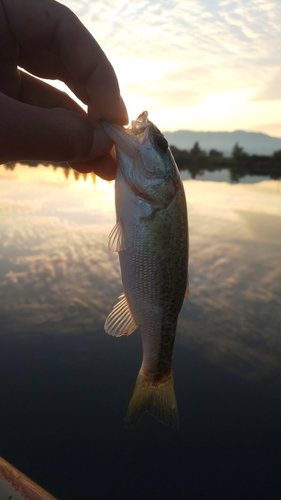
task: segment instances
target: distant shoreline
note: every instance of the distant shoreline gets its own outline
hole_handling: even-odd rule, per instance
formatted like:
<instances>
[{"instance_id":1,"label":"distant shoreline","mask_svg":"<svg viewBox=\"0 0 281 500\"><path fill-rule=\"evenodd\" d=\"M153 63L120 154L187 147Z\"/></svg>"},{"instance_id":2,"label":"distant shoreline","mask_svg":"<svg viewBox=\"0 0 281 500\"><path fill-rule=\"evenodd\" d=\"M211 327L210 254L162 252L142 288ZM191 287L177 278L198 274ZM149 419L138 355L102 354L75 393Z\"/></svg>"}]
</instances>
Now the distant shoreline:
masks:
<instances>
[{"instance_id":1,"label":"distant shoreline","mask_svg":"<svg viewBox=\"0 0 281 500\"><path fill-rule=\"evenodd\" d=\"M171 150L178 166L179 170L188 170L193 178L203 174L206 171L213 172L218 170L227 169L230 171L231 181L237 181L246 175L255 176L267 176L272 179L277 180L281 178L281 152L278 151L271 156L261 155L249 155L243 152L242 148L240 148L240 155L235 158L225 157L219 152L215 150L211 150L208 155L199 149L197 156L190 151L181 150L171 145Z\"/></svg>"},{"instance_id":2,"label":"distant shoreline","mask_svg":"<svg viewBox=\"0 0 281 500\"><path fill-rule=\"evenodd\" d=\"M272 179L277 180L281 178L281 151L278 151L271 156L261 155L249 155L243 151L243 148L239 148L238 143L235 147L237 148L237 157L224 157L222 153L213 149L207 154L201 150L199 144L196 142L191 151L183 150L171 145L171 150L179 169L183 171L188 171L194 179L198 176L202 176L205 171L212 172L224 169L229 169L231 180L238 182L239 179L247 175L254 176L266 176ZM63 162L37 161L30 160L15 161L4 163L5 168L9 170L14 170L18 164L32 167L36 167L40 165L47 167L70 169L69 163Z\"/></svg>"}]
</instances>

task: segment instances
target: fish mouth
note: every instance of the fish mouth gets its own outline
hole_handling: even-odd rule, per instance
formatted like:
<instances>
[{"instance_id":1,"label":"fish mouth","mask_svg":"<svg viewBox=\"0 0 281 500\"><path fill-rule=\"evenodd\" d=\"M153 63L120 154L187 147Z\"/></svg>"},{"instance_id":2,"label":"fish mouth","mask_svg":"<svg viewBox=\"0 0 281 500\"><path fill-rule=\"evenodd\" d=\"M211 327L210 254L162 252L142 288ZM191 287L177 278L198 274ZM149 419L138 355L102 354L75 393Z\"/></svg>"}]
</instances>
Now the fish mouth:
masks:
<instances>
[{"instance_id":1,"label":"fish mouth","mask_svg":"<svg viewBox=\"0 0 281 500\"><path fill-rule=\"evenodd\" d=\"M140 144L138 138L131 134L130 129L127 129L121 126L110 123L111 122L101 121L102 125L105 131L115 144L117 149L121 150L124 153L134 159L138 153Z\"/></svg>"},{"instance_id":2,"label":"fish mouth","mask_svg":"<svg viewBox=\"0 0 281 500\"><path fill-rule=\"evenodd\" d=\"M130 156L134 157L139 150L141 145L148 139L149 134L149 130L151 123L148 119L148 111L143 111L136 120L131 120L131 125L127 128L108 122L104 120L100 120L104 129L111 139L113 140L117 147Z\"/></svg>"},{"instance_id":3,"label":"fish mouth","mask_svg":"<svg viewBox=\"0 0 281 500\"><path fill-rule=\"evenodd\" d=\"M136 120L132 120L131 124L128 130L136 137L142 135L146 130L149 126L151 122L148 119L148 113L147 111L143 111L137 118Z\"/></svg>"}]
</instances>

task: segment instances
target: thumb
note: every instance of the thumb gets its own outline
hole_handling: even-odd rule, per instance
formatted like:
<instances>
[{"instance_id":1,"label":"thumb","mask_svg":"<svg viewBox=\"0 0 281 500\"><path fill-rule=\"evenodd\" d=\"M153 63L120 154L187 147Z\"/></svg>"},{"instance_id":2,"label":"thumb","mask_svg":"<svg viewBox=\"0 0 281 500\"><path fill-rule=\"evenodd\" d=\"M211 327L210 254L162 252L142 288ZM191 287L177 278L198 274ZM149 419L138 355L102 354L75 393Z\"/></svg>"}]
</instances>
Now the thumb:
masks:
<instances>
[{"instance_id":1,"label":"thumb","mask_svg":"<svg viewBox=\"0 0 281 500\"><path fill-rule=\"evenodd\" d=\"M8 161L27 160L64 161L70 162L90 160L106 155L112 147L112 142L99 123L94 121L75 112L60 108L51 109L38 107L14 100L4 94L0 93L0 164Z\"/></svg>"}]
</instances>

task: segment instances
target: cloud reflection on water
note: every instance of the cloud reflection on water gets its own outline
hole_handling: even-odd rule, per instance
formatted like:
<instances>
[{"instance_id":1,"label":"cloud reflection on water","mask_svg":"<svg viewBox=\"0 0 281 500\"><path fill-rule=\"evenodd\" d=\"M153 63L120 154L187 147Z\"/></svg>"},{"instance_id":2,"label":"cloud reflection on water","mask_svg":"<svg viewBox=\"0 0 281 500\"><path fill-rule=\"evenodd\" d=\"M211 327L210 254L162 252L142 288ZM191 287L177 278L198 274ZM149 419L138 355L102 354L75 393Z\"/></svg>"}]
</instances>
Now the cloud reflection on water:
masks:
<instances>
[{"instance_id":1,"label":"cloud reflection on water","mask_svg":"<svg viewBox=\"0 0 281 500\"><path fill-rule=\"evenodd\" d=\"M35 169L20 167L11 172L1 169L0 202L0 303L1 333L10 335L73 334L85 333L102 334L105 318L122 290L118 258L107 250L107 236L115 220L113 184L97 179L95 185L90 175L77 181L71 170L67 179L62 169L53 170L42 167ZM185 182L189 211L190 235L190 295L180 314L177 341L193 346L203 351L205 356L228 369L254 378L274 374L280 375L281 338L280 334L281 316L280 307L281 285L281 195L276 182L266 181L257 185L238 185L190 180Z\"/></svg>"},{"instance_id":2,"label":"cloud reflection on water","mask_svg":"<svg viewBox=\"0 0 281 500\"><path fill-rule=\"evenodd\" d=\"M280 307L281 283L281 196L276 183L266 181L258 186L224 185L192 181L186 184L187 197L191 192L190 211L190 299L184 304L179 323L179 340L200 347L209 359L221 364L230 371L238 371L253 378L278 372L280 377L281 341L281 312Z\"/></svg>"},{"instance_id":3,"label":"cloud reflection on water","mask_svg":"<svg viewBox=\"0 0 281 500\"><path fill-rule=\"evenodd\" d=\"M66 181L62 168L55 171L45 167L35 168L21 167L3 176L0 191L0 212L3 216L0 222L1 239L0 246L0 289L2 324L2 333L37 335L42 332L71 333L100 330L112 303L111 295L119 295L121 289L119 268L117 256L109 253L107 249L107 236L114 222L114 195L113 184L99 180L95 188L92 175L84 176L79 183L72 170ZM15 182L7 182L12 174Z\"/></svg>"}]
</instances>

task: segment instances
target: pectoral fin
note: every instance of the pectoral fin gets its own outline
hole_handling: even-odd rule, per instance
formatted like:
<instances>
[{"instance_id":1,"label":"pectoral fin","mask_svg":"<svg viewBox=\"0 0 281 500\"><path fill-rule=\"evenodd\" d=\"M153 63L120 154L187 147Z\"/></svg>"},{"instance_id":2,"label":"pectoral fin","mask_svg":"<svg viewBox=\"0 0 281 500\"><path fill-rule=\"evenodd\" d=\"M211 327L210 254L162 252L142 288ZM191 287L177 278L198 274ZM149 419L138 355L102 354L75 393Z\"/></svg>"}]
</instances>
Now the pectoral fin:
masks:
<instances>
[{"instance_id":1,"label":"pectoral fin","mask_svg":"<svg viewBox=\"0 0 281 500\"><path fill-rule=\"evenodd\" d=\"M119 302L115 305L113 309L107 318L104 327L106 333L113 336L119 337L125 335L129 335L135 331L138 326L135 321L130 310L126 297L123 293L119 298Z\"/></svg>"},{"instance_id":2,"label":"pectoral fin","mask_svg":"<svg viewBox=\"0 0 281 500\"><path fill-rule=\"evenodd\" d=\"M108 247L111 252L119 252L126 249L126 245L124 233L123 225L121 220L119 220L110 232L109 237Z\"/></svg>"}]
</instances>

